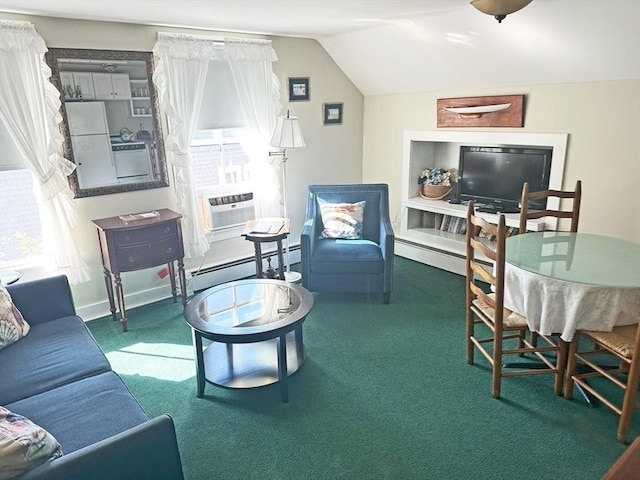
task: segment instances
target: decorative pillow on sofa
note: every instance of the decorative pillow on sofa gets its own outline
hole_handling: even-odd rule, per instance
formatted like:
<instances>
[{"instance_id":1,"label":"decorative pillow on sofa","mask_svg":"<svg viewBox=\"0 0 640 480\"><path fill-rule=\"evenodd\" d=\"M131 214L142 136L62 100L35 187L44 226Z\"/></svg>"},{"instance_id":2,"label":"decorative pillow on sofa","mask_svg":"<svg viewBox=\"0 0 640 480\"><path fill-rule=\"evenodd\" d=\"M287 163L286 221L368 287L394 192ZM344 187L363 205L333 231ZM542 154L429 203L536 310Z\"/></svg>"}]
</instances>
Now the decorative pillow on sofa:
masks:
<instances>
[{"instance_id":1,"label":"decorative pillow on sofa","mask_svg":"<svg viewBox=\"0 0 640 480\"><path fill-rule=\"evenodd\" d=\"M324 228L319 237L319 238L346 239L353 240L362 238L363 220L364 209L366 202L362 201L354 203L330 203L320 198L318 198Z\"/></svg>"},{"instance_id":2,"label":"decorative pillow on sofa","mask_svg":"<svg viewBox=\"0 0 640 480\"><path fill-rule=\"evenodd\" d=\"M10 344L15 342L24 336L29 332L30 327L12 301L10 294L4 287L0 285L0 350Z\"/></svg>"},{"instance_id":3,"label":"decorative pillow on sofa","mask_svg":"<svg viewBox=\"0 0 640 480\"><path fill-rule=\"evenodd\" d=\"M41 464L59 457L62 455L61 447L55 438L45 430L24 417L8 410L0 406L0 479L7 479L24 472Z\"/></svg>"}]
</instances>

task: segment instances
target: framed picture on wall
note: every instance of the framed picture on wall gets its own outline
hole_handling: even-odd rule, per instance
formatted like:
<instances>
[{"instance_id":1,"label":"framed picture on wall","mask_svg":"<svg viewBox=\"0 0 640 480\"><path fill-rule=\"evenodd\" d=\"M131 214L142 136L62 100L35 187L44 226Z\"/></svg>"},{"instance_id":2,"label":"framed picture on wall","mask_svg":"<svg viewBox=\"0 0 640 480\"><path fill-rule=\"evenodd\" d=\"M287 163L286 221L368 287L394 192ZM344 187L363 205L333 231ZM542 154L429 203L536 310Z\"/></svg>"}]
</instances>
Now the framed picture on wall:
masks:
<instances>
[{"instance_id":1,"label":"framed picture on wall","mask_svg":"<svg viewBox=\"0 0 640 480\"><path fill-rule=\"evenodd\" d=\"M323 124L326 125L342 124L343 120L343 103L323 103Z\"/></svg>"},{"instance_id":2,"label":"framed picture on wall","mask_svg":"<svg viewBox=\"0 0 640 480\"><path fill-rule=\"evenodd\" d=\"M309 77L289 77L288 79L289 101L306 101L310 100Z\"/></svg>"}]
</instances>

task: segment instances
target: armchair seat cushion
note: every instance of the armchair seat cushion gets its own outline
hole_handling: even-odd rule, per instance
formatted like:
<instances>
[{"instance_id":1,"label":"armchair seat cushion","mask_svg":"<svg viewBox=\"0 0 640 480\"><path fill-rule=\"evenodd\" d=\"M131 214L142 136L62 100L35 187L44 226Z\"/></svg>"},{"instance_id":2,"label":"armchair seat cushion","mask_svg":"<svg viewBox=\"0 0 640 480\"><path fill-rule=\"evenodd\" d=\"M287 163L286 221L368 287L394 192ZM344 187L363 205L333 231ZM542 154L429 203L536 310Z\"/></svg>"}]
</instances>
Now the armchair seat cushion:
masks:
<instances>
[{"instance_id":1,"label":"armchair seat cushion","mask_svg":"<svg viewBox=\"0 0 640 480\"><path fill-rule=\"evenodd\" d=\"M380 247L376 243L369 240L359 240L323 239L317 241L315 250L312 255L311 259L310 270L315 273L352 274L381 274L384 270L384 261Z\"/></svg>"}]
</instances>

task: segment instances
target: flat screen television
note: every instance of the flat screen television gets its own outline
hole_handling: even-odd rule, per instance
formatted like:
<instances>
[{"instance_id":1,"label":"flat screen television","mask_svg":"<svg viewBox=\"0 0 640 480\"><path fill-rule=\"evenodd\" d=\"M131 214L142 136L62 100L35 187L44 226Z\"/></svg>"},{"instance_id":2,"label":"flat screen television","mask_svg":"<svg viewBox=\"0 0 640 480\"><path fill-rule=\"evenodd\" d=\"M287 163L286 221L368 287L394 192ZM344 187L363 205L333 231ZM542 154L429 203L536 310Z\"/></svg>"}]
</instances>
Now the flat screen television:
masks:
<instances>
[{"instance_id":1,"label":"flat screen television","mask_svg":"<svg viewBox=\"0 0 640 480\"><path fill-rule=\"evenodd\" d=\"M552 152L551 148L518 148L498 147L462 146L460 150L459 173L456 196L461 201L473 200L475 203L485 205L488 211L518 212L524 182L528 182L530 191L548 190ZM546 199L529 202L529 208L541 210L546 208Z\"/></svg>"}]
</instances>

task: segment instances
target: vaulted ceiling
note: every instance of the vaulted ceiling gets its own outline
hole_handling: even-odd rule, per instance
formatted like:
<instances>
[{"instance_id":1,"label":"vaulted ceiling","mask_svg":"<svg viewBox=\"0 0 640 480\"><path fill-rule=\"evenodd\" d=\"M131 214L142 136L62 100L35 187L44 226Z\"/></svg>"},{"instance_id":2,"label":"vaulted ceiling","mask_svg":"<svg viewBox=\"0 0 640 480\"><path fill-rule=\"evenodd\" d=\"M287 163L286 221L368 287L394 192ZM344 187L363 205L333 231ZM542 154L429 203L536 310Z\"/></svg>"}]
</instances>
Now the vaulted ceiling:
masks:
<instances>
[{"instance_id":1,"label":"vaulted ceiling","mask_svg":"<svg viewBox=\"0 0 640 480\"><path fill-rule=\"evenodd\" d=\"M468 0L182 0L0 0L0 19L1 11L68 18L186 27L209 30L266 34L317 39L361 92L366 95L473 88L640 78L640 0L534 0L523 9L509 16L501 23L470 6Z\"/></svg>"}]
</instances>

